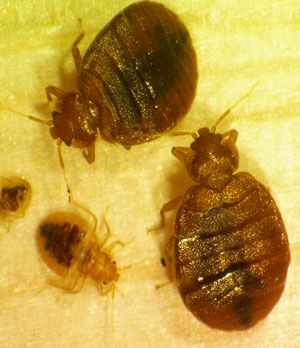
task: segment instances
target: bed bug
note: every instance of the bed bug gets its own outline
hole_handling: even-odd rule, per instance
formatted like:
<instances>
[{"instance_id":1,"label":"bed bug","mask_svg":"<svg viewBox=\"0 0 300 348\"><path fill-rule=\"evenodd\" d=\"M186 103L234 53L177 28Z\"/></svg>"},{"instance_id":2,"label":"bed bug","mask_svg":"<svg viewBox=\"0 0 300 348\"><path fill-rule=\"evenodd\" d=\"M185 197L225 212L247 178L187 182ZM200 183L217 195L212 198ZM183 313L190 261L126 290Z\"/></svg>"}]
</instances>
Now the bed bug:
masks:
<instances>
[{"instance_id":1,"label":"bed bug","mask_svg":"<svg viewBox=\"0 0 300 348\"><path fill-rule=\"evenodd\" d=\"M121 144L128 149L133 145L149 142L173 128L187 113L194 98L198 75L197 70L196 56L188 30L176 14L161 4L154 2L142 1L130 5L114 17L99 33L89 47L83 59L77 46L85 35L82 31L72 45L72 52L77 72L76 86L78 91L65 92L51 85L46 88L46 95L50 101L54 95L57 99L56 110L52 114L52 120L44 121L28 115L22 115L34 120L50 126L50 133L59 146L63 142L68 146L80 147L84 156L90 164L95 161L95 142L99 133L108 142Z\"/></svg>"},{"instance_id":2,"label":"bed bug","mask_svg":"<svg viewBox=\"0 0 300 348\"><path fill-rule=\"evenodd\" d=\"M1 177L1 185L0 208L0 216L4 218L19 218L23 217L30 203L32 194L31 187L28 181L20 177L11 177L7 178Z\"/></svg>"},{"instance_id":3,"label":"bed bug","mask_svg":"<svg viewBox=\"0 0 300 348\"><path fill-rule=\"evenodd\" d=\"M77 293L81 290L88 275L96 282L99 293L103 295L114 289L114 282L118 281L119 275L116 263L113 259L112 250L117 244L123 244L117 240L106 246L107 241L110 235L110 230L105 218L104 221L107 231L106 235L100 243L96 234L97 224L97 219L93 214L84 208L92 217L93 223L88 222L84 217L76 212L70 211L61 211L53 213L46 217L39 227L38 243L45 260L49 266L57 272L63 279L48 281L52 284L69 292Z\"/></svg>"},{"instance_id":4,"label":"bed bug","mask_svg":"<svg viewBox=\"0 0 300 348\"><path fill-rule=\"evenodd\" d=\"M266 188L247 172L234 173L238 168L239 159L236 144L238 133L234 128L223 134L216 133L216 126L232 109L228 109L211 129L201 127L197 134L184 132L193 136L194 140L189 147L172 147L172 154L184 164L189 174L196 183L182 196L164 205L161 211L162 219L165 212L178 208L175 223L174 233L166 247L165 259L171 276L175 277L180 294L187 308L199 319L211 327L227 330L240 330L252 326L267 315L279 299L284 288L290 257L288 238L281 215L272 197Z\"/></svg>"}]
</instances>

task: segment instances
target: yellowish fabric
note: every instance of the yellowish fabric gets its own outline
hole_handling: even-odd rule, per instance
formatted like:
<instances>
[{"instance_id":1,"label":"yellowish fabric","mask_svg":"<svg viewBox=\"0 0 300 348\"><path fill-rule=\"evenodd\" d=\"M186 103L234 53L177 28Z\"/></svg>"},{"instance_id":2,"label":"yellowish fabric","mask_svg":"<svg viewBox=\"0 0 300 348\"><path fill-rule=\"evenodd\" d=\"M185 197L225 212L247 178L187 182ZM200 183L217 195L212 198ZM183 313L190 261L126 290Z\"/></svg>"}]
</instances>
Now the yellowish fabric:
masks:
<instances>
[{"instance_id":1,"label":"yellowish fabric","mask_svg":"<svg viewBox=\"0 0 300 348\"><path fill-rule=\"evenodd\" d=\"M170 153L172 146L188 146L192 138L167 135L150 143L134 147L129 152L118 145L111 145L100 139L96 145L96 162L92 165L87 164L79 150L62 146L67 176L75 199L95 213L99 219L109 206L106 216L111 228L112 240L119 240L125 243L125 247L115 247L114 252L118 266L133 266L122 271L114 299L109 295L101 298L92 282L88 282L78 295L70 295L45 284L45 278L54 276L41 258L35 243L38 224L50 212L68 208L66 189L55 146L46 126L35 123L8 111L0 110L0 142L1 176L22 175L32 184L33 196L32 202L24 218L13 221L8 232L2 223L0 236L0 347L19 347L130 347L269 347L299 347L300 293L300 239L298 224L300 213L300 155L300 49L300 6L298 0L260 0L244 1L232 0L160 1L180 15L190 31L198 57L199 79L196 98L190 111L175 131L194 131L203 126L211 127L219 116L242 96L258 80L258 85L247 99L240 103L217 129L222 132L235 127L239 133L237 144L240 156L240 169L248 171L270 189L283 216L291 244L292 263L289 271L286 288L280 301L268 317L256 326L246 331L229 333L210 329L197 319L184 307L174 282L156 290L154 285L165 283L168 275L159 262L168 236L171 232L174 214L168 214L167 225L163 231L148 234L146 229L158 223L160 206L187 190L192 183L184 168ZM82 55L97 32L120 10L131 2L123 0L105 1L94 0L78 1L39 0L19 1L2 0L0 7L0 104L43 119L50 119L54 105L47 102L44 88L51 84L66 90L74 89L75 71L70 51L71 44L78 34L77 18L81 17L86 35L80 46Z\"/></svg>"}]
</instances>

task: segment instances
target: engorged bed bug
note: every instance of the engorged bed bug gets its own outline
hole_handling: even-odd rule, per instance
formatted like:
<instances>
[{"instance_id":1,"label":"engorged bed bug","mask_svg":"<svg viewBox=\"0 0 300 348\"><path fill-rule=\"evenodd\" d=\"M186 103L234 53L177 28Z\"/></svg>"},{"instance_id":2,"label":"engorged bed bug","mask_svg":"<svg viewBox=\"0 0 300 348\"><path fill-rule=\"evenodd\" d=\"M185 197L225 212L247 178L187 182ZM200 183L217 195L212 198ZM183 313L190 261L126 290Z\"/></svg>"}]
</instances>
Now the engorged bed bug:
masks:
<instances>
[{"instance_id":1,"label":"engorged bed bug","mask_svg":"<svg viewBox=\"0 0 300 348\"><path fill-rule=\"evenodd\" d=\"M176 218L174 232L166 248L165 258L171 277L175 277L180 294L186 306L196 317L212 327L227 330L235 330L244 329L254 325L268 314L279 299L284 288L290 257L288 238L280 212L268 190L247 172L234 173L238 167L238 152L235 145L238 133L234 128L223 134L216 133L216 126L232 109L228 109L211 129L205 128L199 129L198 134L185 132L193 136L194 140L189 147L172 147L172 154L184 163L189 174L198 185L193 186L182 196L164 205L161 211L162 220L164 213L179 207Z\"/></svg>"},{"instance_id":2,"label":"engorged bed bug","mask_svg":"<svg viewBox=\"0 0 300 348\"><path fill-rule=\"evenodd\" d=\"M25 212L28 207L31 200L32 191L29 182L24 179L20 177L9 177L7 178L1 177L0 182L1 182L0 205L0 217L5 219L16 218L20 218L24 216Z\"/></svg>"},{"instance_id":3,"label":"engorged bed bug","mask_svg":"<svg viewBox=\"0 0 300 348\"><path fill-rule=\"evenodd\" d=\"M178 16L161 4L148 1L142 1L133 4L124 9L111 20L99 33L89 47L83 59L77 46L84 37L83 30L73 44L72 52L77 72L76 86L78 91L67 92L50 85L45 89L49 101L52 95L57 98L56 109L52 114L52 120L44 121L31 116L26 116L33 120L44 123L50 127L50 133L59 146L63 141L67 146L81 148L84 156L90 164L95 160L95 142L99 133L108 142L121 144L128 149L133 145L149 142L173 128L187 113L194 98L198 75L197 70L196 56L188 30Z\"/></svg>"},{"instance_id":4,"label":"engorged bed bug","mask_svg":"<svg viewBox=\"0 0 300 348\"><path fill-rule=\"evenodd\" d=\"M123 244L118 241L113 242L107 246L105 245L110 235L110 229L104 217L104 221L107 231L106 235L100 242L96 234L97 219L91 212L87 212L92 215L93 223L88 222L83 216L71 211L60 211L47 216L44 221L40 224L38 238L39 246L43 256L48 265L62 277L60 279L48 281L53 285L63 289L68 292L78 293L81 290L87 277L90 276L97 284L97 288L100 294L103 295L114 289L114 282L118 280L119 276L116 263L113 259L111 252L114 247L118 244Z\"/></svg>"}]
</instances>

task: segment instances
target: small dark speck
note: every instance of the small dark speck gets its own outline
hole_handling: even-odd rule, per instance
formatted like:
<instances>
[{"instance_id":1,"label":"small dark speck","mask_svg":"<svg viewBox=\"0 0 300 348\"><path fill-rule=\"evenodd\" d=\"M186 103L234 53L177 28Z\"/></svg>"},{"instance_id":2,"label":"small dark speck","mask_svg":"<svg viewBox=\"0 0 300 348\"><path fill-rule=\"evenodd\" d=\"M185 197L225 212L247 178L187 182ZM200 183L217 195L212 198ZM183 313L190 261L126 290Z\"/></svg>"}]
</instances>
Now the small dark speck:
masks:
<instances>
[{"instance_id":1,"label":"small dark speck","mask_svg":"<svg viewBox=\"0 0 300 348\"><path fill-rule=\"evenodd\" d=\"M251 313L252 301L250 297L245 297L240 299L235 303L234 308L235 310L238 315L241 326L242 325L245 327L249 327L251 324L251 320L252 318Z\"/></svg>"}]
</instances>

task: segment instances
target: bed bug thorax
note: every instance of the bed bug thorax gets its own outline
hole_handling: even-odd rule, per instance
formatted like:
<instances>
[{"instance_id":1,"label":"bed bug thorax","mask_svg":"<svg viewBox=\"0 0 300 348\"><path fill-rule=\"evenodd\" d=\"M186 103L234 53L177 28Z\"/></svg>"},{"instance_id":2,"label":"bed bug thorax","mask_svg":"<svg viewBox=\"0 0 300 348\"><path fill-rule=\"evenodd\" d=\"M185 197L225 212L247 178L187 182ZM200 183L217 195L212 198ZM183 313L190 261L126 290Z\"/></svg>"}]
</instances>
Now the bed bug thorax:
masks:
<instances>
[{"instance_id":1,"label":"bed bug thorax","mask_svg":"<svg viewBox=\"0 0 300 348\"><path fill-rule=\"evenodd\" d=\"M218 118L214 126L210 130L206 127L200 128L197 133L184 131L176 132L172 134L175 136L187 135L192 136L194 140L189 147L173 147L171 151L173 155L179 159L186 167L189 174L196 183L203 184L216 190L221 190L224 185L230 181L234 171L238 168L239 156L235 144L238 135L237 131L233 129L221 134L216 133L216 128L234 108L251 94L259 82L256 82L245 95L240 98ZM176 209L181 203L183 196L180 196L165 204L161 210L161 220L160 227L165 226L165 212ZM158 227L154 227L149 230L156 230Z\"/></svg>"}]
</instances>

